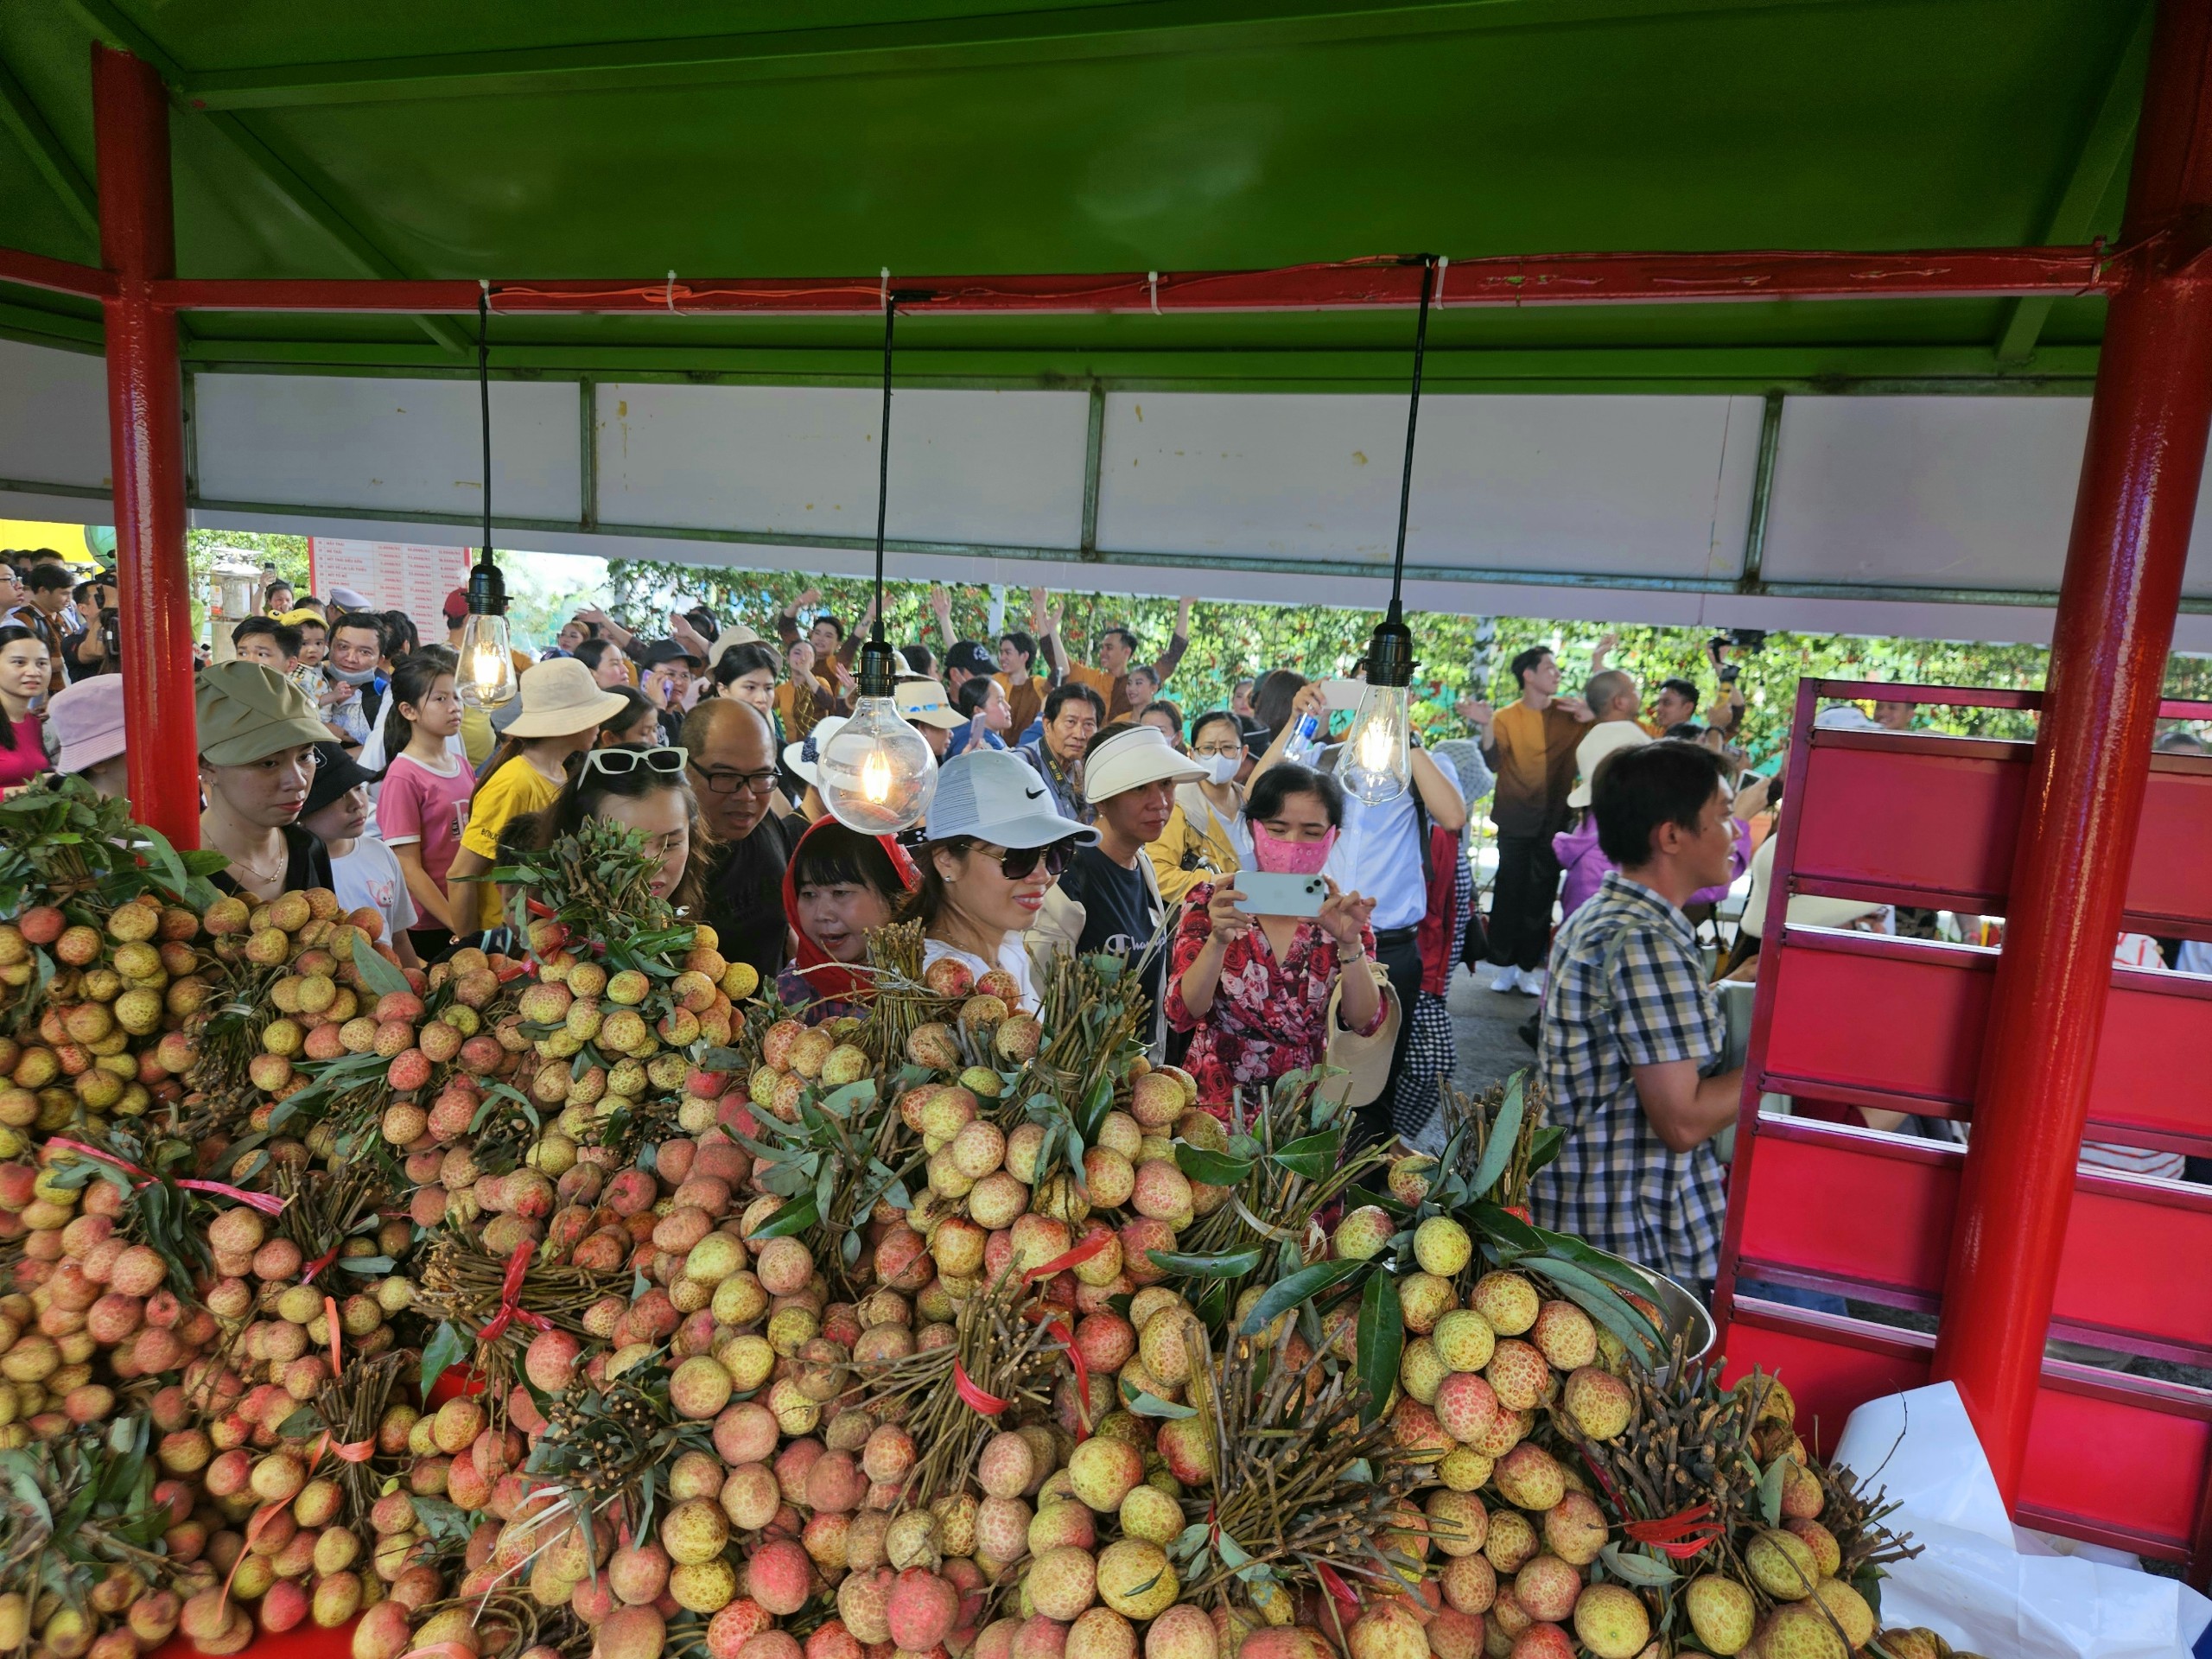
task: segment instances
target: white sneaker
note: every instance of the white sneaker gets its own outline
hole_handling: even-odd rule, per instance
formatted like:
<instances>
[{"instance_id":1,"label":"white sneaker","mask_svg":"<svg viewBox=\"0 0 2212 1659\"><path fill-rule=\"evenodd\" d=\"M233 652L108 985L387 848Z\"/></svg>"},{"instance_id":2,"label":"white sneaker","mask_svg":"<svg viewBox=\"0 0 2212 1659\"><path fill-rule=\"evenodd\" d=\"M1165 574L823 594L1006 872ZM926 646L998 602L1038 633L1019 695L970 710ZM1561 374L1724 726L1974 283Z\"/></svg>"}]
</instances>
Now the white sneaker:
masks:
<instances>
[{"instance_id":1,"label":"white sneaker","mask_svg":"<svg viewBox=\"0 0 2212 1659\"><path fill-rule=\"evenodd\" d=\"M1509 964L1500 969L1491 982L1489 988L1495 993L1506 993L1514 990L1520 982L1521 974L1517 968Z\"/></svg>"},{"instance_id":2,"label":"white sneaker","mask_svg":"<svg viewBox=\"0 0 2212 1659\"><path fill-rule=\"evenodd\" d=\"M1522 970L1518 976L1518 988L1522 994L1540 999L1544 994L1546 984L1546 974L1543 969L1533 970Z\"/></svg>"}]
</instances>

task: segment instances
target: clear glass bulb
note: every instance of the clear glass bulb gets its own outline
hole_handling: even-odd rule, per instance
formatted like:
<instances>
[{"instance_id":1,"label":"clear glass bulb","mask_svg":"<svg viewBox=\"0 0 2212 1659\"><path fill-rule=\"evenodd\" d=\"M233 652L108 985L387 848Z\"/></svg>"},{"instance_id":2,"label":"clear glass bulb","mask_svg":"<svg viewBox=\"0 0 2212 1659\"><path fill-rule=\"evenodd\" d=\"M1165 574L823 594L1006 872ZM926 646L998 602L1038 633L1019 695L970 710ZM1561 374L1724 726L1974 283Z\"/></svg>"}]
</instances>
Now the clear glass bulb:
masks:
<instances>
[{"instance_id":1,"label":"clear glass bulb","mask_svg":"<svg viewBox=\"0 0 2212 1659\"><path fill-rule=\"evenodd\" d=\"M518 695L517 677L513 666L507 622L503 615L471 613L466 620L459 656L459 688L466 706L493 709L508 702Z\"/></svg>"},{"instance_id":2,"label":"clear glass bulb","mask_svg":"<svg viewBox=\"0 0 2212 1659\"><path fill-rule=\"evenodd\" d=\"M892 697L865 697L849 720L821 752L817 767L820 794L833 817L850 829L870 835L894 834L923 820L933 796L938 778L936 759L920 732L899 715Z\"/></svg>"},{"instance_id":3,"label":"clear glass bulb","mask_svg":"<svg viewBox=\"0 0 2212 1659\"><path fill-rule=\"evenodd\" d=\"M1370 683L1363 691L1356 719L1339 751L1336 774L1345 789L1365 804L1376 805L1395 798L1406 790L1410 779L1408 688Z\"/></svg>"}]
</instances>

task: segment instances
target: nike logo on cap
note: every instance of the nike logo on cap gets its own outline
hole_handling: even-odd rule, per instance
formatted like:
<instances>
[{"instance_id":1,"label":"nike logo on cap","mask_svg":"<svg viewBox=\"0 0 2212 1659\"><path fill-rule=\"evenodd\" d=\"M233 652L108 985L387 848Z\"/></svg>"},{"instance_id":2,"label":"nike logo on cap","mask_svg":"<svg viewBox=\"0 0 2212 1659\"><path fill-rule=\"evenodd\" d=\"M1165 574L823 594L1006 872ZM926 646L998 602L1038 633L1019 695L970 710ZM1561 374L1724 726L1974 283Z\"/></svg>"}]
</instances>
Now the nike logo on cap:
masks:
<instances>
[{"instance_id":1,"label":"nike logo on cap","mask_svg":"<svg viewBox=\"0 0 2212 1659\"><path fill-rule=\"evenodd\" d=\"M1034 799L1042 798L1046 791L1041 788L1033 790L1026 790L1025 794L1027 798Z\"/></svg>"}]
</instances>

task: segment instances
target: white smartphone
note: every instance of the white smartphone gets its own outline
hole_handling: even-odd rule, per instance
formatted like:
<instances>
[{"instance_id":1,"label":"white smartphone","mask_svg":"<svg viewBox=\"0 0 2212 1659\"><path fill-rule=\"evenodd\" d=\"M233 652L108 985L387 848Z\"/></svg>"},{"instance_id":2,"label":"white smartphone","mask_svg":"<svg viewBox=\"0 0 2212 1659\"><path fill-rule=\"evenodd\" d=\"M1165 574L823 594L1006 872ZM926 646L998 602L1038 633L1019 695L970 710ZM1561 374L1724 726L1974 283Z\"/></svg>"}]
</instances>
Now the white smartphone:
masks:
<instances>
[{"instance_id":1,"label":"white smartphone","mask_svg":"<svg viewBox=\"0 0 2212 1659\"><path fill-rule=\"evenodd\" d=\"M1357 711L1367 688L1364 682L1349 678L1335 678L1320 683L1332 713L1350 713Z\"/></svg>"},{"instance_id":2,"label":"white smartphone","mask_svg":"<svg viewBox=\"0 0 2212 1659\"><path fill-rule=\"evenodd\" d=\"M1328 893L1328 883L1323 876L1244 870L1238 872L1233 880L1239 894L1238 909L1248 914L1306 918L1318 917Z\"/></svg>"}]
</instances>

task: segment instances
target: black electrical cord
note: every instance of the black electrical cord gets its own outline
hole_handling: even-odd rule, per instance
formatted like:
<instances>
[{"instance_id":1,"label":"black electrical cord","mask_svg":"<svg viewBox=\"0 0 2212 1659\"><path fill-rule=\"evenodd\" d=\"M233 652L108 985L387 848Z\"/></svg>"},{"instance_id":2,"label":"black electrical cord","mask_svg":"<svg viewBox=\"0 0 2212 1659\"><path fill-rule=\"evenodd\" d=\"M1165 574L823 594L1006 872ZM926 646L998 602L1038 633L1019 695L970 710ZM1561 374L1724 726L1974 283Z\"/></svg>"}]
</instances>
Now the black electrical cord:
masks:
<instances>
[{"instance_id":1,"label":"black electrical cord","mask_svg":"<svg viewBox=\"0 0 2212 1659\"><path fill-rule=\"evenodd\" d=\"M1401 590L1425 355L1426 334L1437 264L1436 256L1422 255L1423 273L1414 347L1407 437L1404 452L1400 510L1397 526L1389 619L1393 623L1402 621Z\"/></svg>"},{"instance_id":2,"label":"black electrical cord","mask_svg":"<svg viewBox=\"0 0 2212 1659\"><path fill-rule=\"evenodd\" d=\"M888 435L891 410L894 323L899 296L887 295L885 307L881 414L879 441L879 499L875 546L874 583L874 613L871 639L880 645L886 641L884 615L884 577L888 472Z\"/></svg>"},{"instance_id":3,"label":"black electrical cord","mask_svg":"<svg viewBox=\"0 0 2212 1659\"><path fill-rule=\"evenodd\" d=\"M482 556L489 560L493 549L491 487L492 455L489 398L488 344L489 287L480 289L480 325L479 338L480 407L481 432L483 524Z\"/></svg>"}]
</instances>

